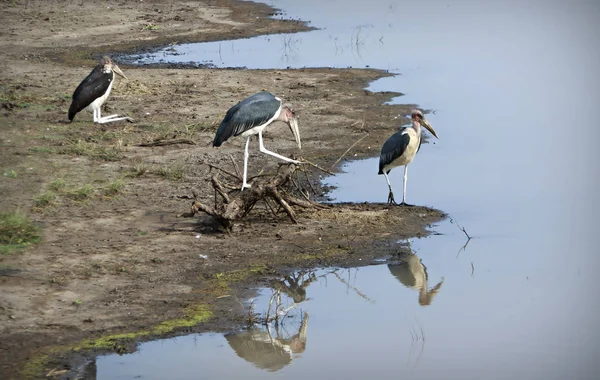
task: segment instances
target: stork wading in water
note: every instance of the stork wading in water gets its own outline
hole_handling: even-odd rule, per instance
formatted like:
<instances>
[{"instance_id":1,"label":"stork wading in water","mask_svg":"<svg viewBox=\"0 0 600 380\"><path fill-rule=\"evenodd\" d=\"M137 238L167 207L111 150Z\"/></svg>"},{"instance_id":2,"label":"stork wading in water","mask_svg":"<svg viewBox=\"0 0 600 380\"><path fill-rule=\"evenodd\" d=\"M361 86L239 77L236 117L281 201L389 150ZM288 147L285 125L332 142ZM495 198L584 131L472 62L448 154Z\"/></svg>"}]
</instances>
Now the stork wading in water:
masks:
<instances>
[{"instance_id":1,"label":"stork wading in water","mask_svg":"<svg viewBox=\"0 0 600 380\"><path fill-rule=\"evenodd\" d=\"M111 92L115 77L115 73L126 79L127 78L120 69L108 56L104 56L100 60L98 64L82 82L78 86L72 96L72 102L69 109L68 117L71 122L77 113L85 109L89 111L93 112L93 119L94 123L104 124L110 122L123 120L132 121L130 117L123 117L117 114L101 117L101 108Z\"/></svg>"},{"instance_id":2,"label":"stork wading in water","mask_svg":"<svg viewBox=\"0 0 600 380\"><path fill-rule=\"evenodd\" d=\"M248 150L251 136L258 135L259 146L259 150L264 153L290 163L301 164L301 162L288 158L268 150L264 147L262 134L267 126L276 121L282 121L288 124L293 134L299 149L301 149L301 144L298 126L298 120L291 106L287 105L283 105L281 99L266 91L261 91L241 101L228 110L217 131L213 143L213 147L218 147L231 137L241 135L246 138L244 157L243 182L241 190L251 187L247 182L247 169L249 153Z\"/></svg>"},{"instance_id":3,"label":"stork wading in water","mask_svg":"<svg viewBox=\"0 0 600 380\"><path fill-rule=\"evenodd\" d=\"M435 131L428 121L423 115L421 111L415 110L411 112L412 126L403 128L390 137L382 146L379 163L379 175L383 174L385 176L389 189L388 204L396 204L388 175L392 168L404 165L403 197L401 205L409 206L406 202L407 172L407 167L413 160L420 148L421 144L421 124L434 136L438 138Z\"/></svg>"}]
</instances>

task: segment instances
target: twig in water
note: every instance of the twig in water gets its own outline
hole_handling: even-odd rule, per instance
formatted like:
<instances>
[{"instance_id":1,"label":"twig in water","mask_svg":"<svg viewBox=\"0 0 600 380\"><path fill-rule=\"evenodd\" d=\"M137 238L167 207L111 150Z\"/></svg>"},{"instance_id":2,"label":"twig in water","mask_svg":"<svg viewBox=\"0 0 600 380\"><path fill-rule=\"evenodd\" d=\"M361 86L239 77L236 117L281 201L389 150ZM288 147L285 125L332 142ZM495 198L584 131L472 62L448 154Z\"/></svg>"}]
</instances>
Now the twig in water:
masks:
<instances>
[{"instance_id":1,"label":"twig in water","mask_svg":"<svg viewBox=\"0 0 600 380\"><path fill-rule=\"evenodd\" d=\"M472 261L471 260L471 264L472 270L471 277L474 277L474 265Z\"/></svg>"},{"instance_id":2,"label":"twig in water","mask_svg":"<svg viewBox=\"0 0 600 380\"><path fill-rule=\"evenodd\" d=\"M470 240L467 240L465 244L460 248L457 254L456 258L458 258L461 252L466 250L467 245L469 244Z\"/></svg>"},{"instance_id":3,"label":"twig in water","mask_svg":"<svg viewBox=\"0 0 600 380\"><path fill-rule=\"evenodd\" d=\"M344 152L334 163L331 167L332 170L341 160L342 160L345 155L361 141L369 135L369 134L367 131L366 133Z\"/></svg>"},{"instance_id":4,"label":"twig in water","mask_svg":"<svg viewBox=\"0 0 600 380\"><path fill-rule=\"evenodd\" d=\"M466 242L461 248L457 254L456 258L458 258L461 252L465 250L468 244L472 238L467 232L465 228L459 225L455 220L451 218L450 221L451 223L456 224L459 229L464 233L467 238L467 240Z\"/></svg>"},{"instance_id":5,"label":"twig in water","mask_svg":"<svg viewBox=\"0 0 600 380\"><path fill-rule=\"evenodd\" d=\"M464 233L468 240L471 240L471 237L467 232L465 228L460 226L455 220L451 219L451 221L455 223L460 230Z\"/></svg>"}]
</instances>

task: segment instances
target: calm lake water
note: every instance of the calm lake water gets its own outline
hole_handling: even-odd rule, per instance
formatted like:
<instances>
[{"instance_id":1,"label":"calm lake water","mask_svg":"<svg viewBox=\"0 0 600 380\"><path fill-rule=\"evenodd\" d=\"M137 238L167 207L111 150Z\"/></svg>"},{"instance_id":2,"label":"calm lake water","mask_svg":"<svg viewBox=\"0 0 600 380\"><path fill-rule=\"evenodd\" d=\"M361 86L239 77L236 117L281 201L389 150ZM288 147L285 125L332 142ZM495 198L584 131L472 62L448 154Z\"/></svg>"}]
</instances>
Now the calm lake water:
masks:
<instances>
[{"instance_id":1,"label":"calm lake water","mask_svg":"<svg viewBox=\"0 0 600 380\"><path fill-rule=\"evenodd\" d=\"M293 291L297 302L279 332L262 329L237 333L193 335L141 344L136 354L97 357L97 379L214 379L313 378L509 379L600 379L599 299L595 277L600 267L600 253L593 237L596 216L600 210L596 196L599 157L594 148L600 136L597 115L600 87L600 3L596 1L441 1L273 0L268 3L285 11L283 16L308 20L320 30L290 35L274 35L241 40L178 46L176 52L159 52L150 59L256 68L315 67L374 67L402 74L372 83L368 89L405 92L393 102L418 104L436 112L427 116L441 138L434 144L425 144L409 168L407 202L443 209L473 237L465 248L466 236L450 220L433 228L441 234L410 241L413 254L399 258L393 263L341 270L323 269L299 276L302 292ZM325 181L339 187L330 194L337 201L385 202L388 192L384 177L377 175L377 158L344 164L344 173ZM400 167L389 175L397 195L402 193L402 171ZM263 289L254 310L267 310L271 290ZM290 305L293 299L284 295L283 305Z\"/></svg>"}]
</instances>

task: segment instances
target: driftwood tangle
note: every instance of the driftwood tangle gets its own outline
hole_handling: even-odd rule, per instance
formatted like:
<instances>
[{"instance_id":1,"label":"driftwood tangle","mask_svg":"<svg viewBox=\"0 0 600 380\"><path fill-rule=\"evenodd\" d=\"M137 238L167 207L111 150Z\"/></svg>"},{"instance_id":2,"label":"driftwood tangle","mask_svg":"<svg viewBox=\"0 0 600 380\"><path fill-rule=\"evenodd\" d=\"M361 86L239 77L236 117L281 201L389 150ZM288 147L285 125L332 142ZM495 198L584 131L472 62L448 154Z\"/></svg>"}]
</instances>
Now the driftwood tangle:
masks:
<instances>
[{"instance_id":1,"label":"driftwood tangle","mask_svg":"<svg viewBox=\"0 0 600 380\"><path fill-rule=\"evenodd\" d=\"M280 169L275 175L259 177L251 183L252 187L242 191L238 189L227 192L226 188L232 187L221 182L217 173L212 175L211 183L215 191L215 205L211 206L201 203L194 194L194 200L190 212L179 216L192 217L201 211L217 219L222 226L229 230L233 227L234 221L244 218L252 209L257 202L263 201L272 209L270 201L274 201L288 216L293 223L297 223L296 214L292 206L307 208L325 208L327 207L309 199L301 199L291 195L285 189L288 184L293 181L292 176L297 171L297 166L293 164L280 165ZM221 169L224 173L232 174Z\"/></svg>"}]
</instances>

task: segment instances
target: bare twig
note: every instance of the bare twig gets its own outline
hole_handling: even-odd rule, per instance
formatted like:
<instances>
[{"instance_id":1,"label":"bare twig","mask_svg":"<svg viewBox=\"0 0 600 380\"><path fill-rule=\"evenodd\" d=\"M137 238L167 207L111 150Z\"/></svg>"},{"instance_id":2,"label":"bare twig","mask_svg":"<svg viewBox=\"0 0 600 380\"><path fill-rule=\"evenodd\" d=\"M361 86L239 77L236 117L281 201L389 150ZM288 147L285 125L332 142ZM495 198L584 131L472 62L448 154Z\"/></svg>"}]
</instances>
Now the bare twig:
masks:
<instances>
[{"instance_id":1,"label":"bare twig","mask_svg":"<svg viewBox=\"0 0 600 380\"><path fill-rule=\"evenodd\" d=\"M467 238L467 240L465 243L458 252L456 258L458 258L461 252L464 251L472 238L467 232L465 228L459 225L457 221L451 218L450 221L451 223L456 224L457 227L464 233Z\"/></svg>"},{"instance_id":2,"label":"bare twig","mask_svg":"<svg viewBox=\"0 0 600 380\"><path fill-rule=\"evenodd\" d=\"M145 143L138 144L137 146L144 147L164 146L171 145L181 144L196 145L196 144L197 143L192 140L188 139L174 139L170 140L161 140Z\"/></svg>"},{"instance_id":3,"label":"bare twig","mask_svg":"<svg viewBox=\"0 0 600 380\"><path fill-rule=\"evenodd\" d=\"M451 219L451 223L452 222L457 225L458 228L464 233L468 240L471 240L471 237L467 232L465 228L460 226L454 219Z\"/></svg>"},{"instance_id":4,"label":"bare twig","mask_svg":"<svg viewBox=\"0 0 600 380\"><path fill-rule=\"evenodd\" d=\"M331 169L334 169L337 164L342 160L345 155L361 141L369 135L369 134L367 131L364 135L360 138L351 146L335 161L331 167Z\"/></svg>"},{"instance_id":5,"label":"bare twig","mask_svg":"<svg viewBox=\"0 0 600 380\"><path fill-rule=\"evenodd\" d=\"M334 173L329 170L323 168L316 164L304 159L302 159L302 162L303 164L307 164L316 168L330 175L335 175Z\"/></svg>"},{"instance_id":6,"label":"bare twig","mask_svg":"<svg viewBox=\"0 0 600 380\"><path fill-rule=\"evenodd\" d=\"M471 262L472 271L471 273L471 277L474 277L474 272L475 268L474 270L474 265L472 261Z\"/></svg>"},{"instance_id":7,"label":"bare twig","mask_svg":"<svg viewBox=\"0 0 600 380\"><path fill-rule=\"evenodd\" d=\"M311 188L311 189L316 196L317 193L315 189L310 181L310 180L306 171L305 170L301 170L304 172L307 182Z\"/></svg>"},{"instance_id":8,"label":"bare twig","mask_svg":"<svg viewBox=\"0 0 600 380\"><path fill-rule=\"evenodd\" d=\"M293 184L300 194L308 201L310 201L310 199L300 187L297 181L292 178L290 178Z\"/></svg>"},{"instance_id":9,"label":"bare twig","mask_svg":"<svg viewBox=\"0 0 600 380\"><path fill-rule=\"evenodd\" d=\"M231 172L213 164L201 161L198 161L202 164L205 164L209 166L212 170L212 168L219 170L224 173L230 176L239 180L240 179L239 176Z\"/></svg>"},{"instance_id":10,"label":"bare twig","mask_svg":"<svg viewBox=\"0 0 600 380\"><path fill-rule=\"evenodd\" d=\"M231 154L229 154L229 156L231 160L234 167L234 168L239 180L243 180L243 178L241 174L240 173L239 168L236 162Z\"/></svg>"},{"instance_id":11,"label":"bare twig","mask_svg":"<svg viewBox=\"0 0 600 380\"><path fill-rule=\"evenodd\" d=\"M263 200L266 204L272 213L276 218L277 214L270 204L269 200L266 198L263 199Z\"/></svg>"}]
</instances>

